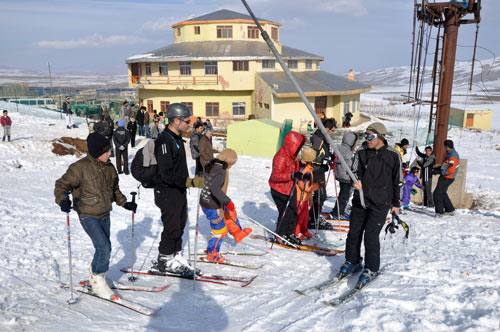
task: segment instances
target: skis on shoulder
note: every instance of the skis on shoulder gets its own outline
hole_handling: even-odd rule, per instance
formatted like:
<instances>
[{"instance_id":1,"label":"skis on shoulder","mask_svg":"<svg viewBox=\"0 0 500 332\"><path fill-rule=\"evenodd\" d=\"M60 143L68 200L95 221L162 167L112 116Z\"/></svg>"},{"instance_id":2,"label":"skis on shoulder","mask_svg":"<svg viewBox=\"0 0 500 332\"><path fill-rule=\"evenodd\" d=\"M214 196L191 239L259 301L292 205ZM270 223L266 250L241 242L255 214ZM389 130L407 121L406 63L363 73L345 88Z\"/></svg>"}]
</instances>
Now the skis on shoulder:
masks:
<instances>
[{"instance_id":1,"label":"skis on shoulder","mask_svg":"<svg viewBox=\"0 0 500 332\"><path fill-rule=\"evenodd\" d=\"M298 249L289 245L284 244L276 242L269 238L262 235L254 234L249 237L258 240L264 240L284 248L300 251L312 252L318 255L325 256L334 256L340 253L344 253L344 250L323 247L311 245L297 245Z\"/></svg>"},{"instance_id":2,"label":"skis on shoulder","mask_svg":"<svg viewBox=\"0 0 500 332\"><path fill-rule=\"evenodd\" d=\"M137 303L126 300L121 297L117 294L111 299L104 298L97 295L93 293L90 286L84 286L80 285L80 287L75 288L75 291L112 303L116 304L139 313L144 315L151 316L155 314L159 309L153 309ZM62 283L59 287L66 288L71 287L67 284Z\"/></svg>"},{"instance_id":3,"label":"skis on shoulder","mask_svg":"<svg viewBox=\"0 0 500 332\"><path fill-rule=\"evenodd\" d=\"M263 265L254 265L244 264L234 263L227 260L221 263L217 262L210 261L205 257L201 256L203 257L198 257L197 262L213 264L216 264L229 266L241 268L252 269L259 269L263 267ZM194 259L189 260L194 262Z\"/></svg>"}]
</instances>

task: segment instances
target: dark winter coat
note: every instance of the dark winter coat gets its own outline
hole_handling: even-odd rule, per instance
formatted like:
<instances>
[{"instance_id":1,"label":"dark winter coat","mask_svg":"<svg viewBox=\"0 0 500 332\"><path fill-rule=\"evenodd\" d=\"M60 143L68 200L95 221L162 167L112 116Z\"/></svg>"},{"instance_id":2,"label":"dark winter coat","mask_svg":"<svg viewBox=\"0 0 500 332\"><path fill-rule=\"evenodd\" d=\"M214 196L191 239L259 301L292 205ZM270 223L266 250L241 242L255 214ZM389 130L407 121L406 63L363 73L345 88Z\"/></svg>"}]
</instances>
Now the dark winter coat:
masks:
<instances>
[{"instance_id":1,"label":"dark winter coat","mask_svg":"<svg viewBox=\"0 0 500 332\"><path fill-rule=\"evenodd\" d=\"M189 174L188 172L184 142L181 135L177 135L168 128L166 128L156 141L156 153L155 153L158 164L158 175L159 183L156 187L172 187L184 190L186 189L186 180Z\"/></svg>"},{"instance_id":2,"label":"dark winter coat","mask_svg":"<svg viewBox=\"0 0 500 332\"><path fill-rule=\"evenodd\" d=\"M352 170L352 166L354 155L352 149L355 144L357 140L357 135L353 132L346 132L343 136L341 145L338 146L339 153L341 154L349 168ZM336 166L335 174L336 178L339 182L349 183L352 181L346 168L340 161L341 160L337 159Z\"/></svg>"},{"instance_id":3,"label":"dark winter coat","mask_svg":"<svg viewBox=\"0 0 500 332\"><path fill-rule=\"evenodd\" d=\"M321 131L318 128L310 137L311 147L316 151L317 155L316 159L312 163L314 170L314 176L317 181L325 181L325 172L327 172L329 168L328 165L328 161L331 159L330 146Z\"/></svg>"},{"instance_id":4,"label":"dark winter coat","mask_svg":"<svg viewBox=\"0 0 500 332\"><path fill-rule=\"evenodd\" d=\"M94 125L94 131L106 137L110 136L109 131L109 126L107 122L105 121L100 121Z\"/></svg>"},{"instance_id":5,"label":"dark winter coat","mask_svg":"<svg viewBox=\"0 0 500 332\"><path fill-rule=\"evenodd\" d=\"M120 147L123 146L126 150L130 141L130 134L128 130L122 127L119 127L114 131L113 136L113 141L115 145L116 149L120 149L121 151Z\"/></svg>"},{"instance_id":6,"label":"dark winter coat","mask_svg":"<svg viewBox=\"0 0 500 332\"><path fill-rule=\"evenodd\" d=\"M199 145L200 139L202 135L195 132L194 128L191 136L190 139L190 145L191 155L193 159L200 157L200 150Z\"/></svg>"},{"instance_id":7,"label":"dark winter coat","mask_svg":"<svg viewBox=\"0 0 500 332\"><path fill-rule=\"evenodd\" d=\"M71 104L69 102L65 101L64 101L62 105L62 112L65 114L71 114L69 115L73 114L72 110L71 109Z\"/></svg>"},{"instance_id":8,"label":"dark winter coat","mask_svg":"<svg viewBox=\"0 0 500 332\"><path fill-rule=\"evenodd\" d=\"M271 188L280 193L286 195L290 195L294 182L291 178L291 175L298 170L298 163L296 160L298 154L305 142L306 138L302 135L291 130L286 136L283 145L274 156L272 164L272 172L269 180L269 184Z\"/></svg>"},{"instance_id":9,"label":"dark winter coat","mask_svg":"<svg viewBox=\"0 0 500 332\"><path fill-rule=\"evenodd\" d=\"M74 210L81 216L88 216L100 219L108 217L109 213L112 209L112 202L115 201L119 206L124 206L127 200L120 190L118 183L118 176L115 168L110 161L103 163L95 159L88 154L87 156L70 165L65 174L55 182L55 190L54 188L55 202L59 205L66 197L64 192L69 192L72 194Z\"/></svg>"},{"instance_id":10,"label":"dark winter coat","mask_svg":"<svg viewBox=\"0 0 500 332\"><path fill-rule=\"evenodd\" d=\"M416 152L418 156L422 158L422 160L417 162L421 169L420 178L425 182L432 180L432 170L435 163L435 156L433 153L429 158L425 153L421 153L418 148L417 146L416 148Z\"/></svg>"},{"instance_id":11,"label":"dark winter coat","mask_svg":"<svg viewBox=\"0 0 500 332\"><path fill-rule=\"evenodd\" d=\"M226 195L222 189L226 179L226 174L227 170L224 170L221 163L217 162L211 167L210 172L204 174L205 178L205 185L201 193L200 200L200 205L205 208L210 209L218 209L223 207L230 203L231 199Z\"/></svg>"},{"instance_id":12,"label":"dark winter coat","mask_svg":"<svg viewBox=\"0 0 500 332\"><path fill-rule=\"evenodd\" d=\"M136 136L137 129L138 125L136 120L135 122L129 121L127 125L127 129L129 132L131 136Z\"/></svg>"},{"instance_id":13,"label":"dark winter coat","mask_svg":"<svg viewBox=\"0 0 500 332\"><path fill-rule=\"evenodd\" d=\"M388 209L392 206L400 208L401 202L403 181L401 157L398 151L390 147L385 143L383 147L378 150L368 148L366 141L356 152L354 159L353 167L359 180L361 180L365 203L367 208L371 208L379 210ZM355 190L353 201L353 206L362 207L360 199L359 191Z\"/></svg>"},{"instance_id":14,"label":"dark winter coat","mask_svg":"<svg viewBox=\"0 0 500 332\"><path fill-rule=\"evenodd\" d=\"M8 116L1 116L0 122L2 126L3 127L8 126L6 125L10 126L12 125L12 121L10 117Z\"/></svg>"},{"instance_id":15,"label":"dark winter coat","mask_svg":"<svg viewBox=\"0 0 500 332\"><path fill-rule=\"evenodd\" d=\"M136 117L135 116L136 120L136 121L139 126L143 126L144 124L144 114L140 109L138 112L137 110Z\"/></svg>"},{"instance_id":16,"label":"dark winter coat","mask_svg":"<svg viewBox=\"0 0 500 332\"><path fill-rule=\"evenodd\" d=\"M203 167L205 167L214 157L212 145L212 144L211 140L206 136L204 134L201 138L199 143L200 161Z\"/></svg>"}]
</instances>

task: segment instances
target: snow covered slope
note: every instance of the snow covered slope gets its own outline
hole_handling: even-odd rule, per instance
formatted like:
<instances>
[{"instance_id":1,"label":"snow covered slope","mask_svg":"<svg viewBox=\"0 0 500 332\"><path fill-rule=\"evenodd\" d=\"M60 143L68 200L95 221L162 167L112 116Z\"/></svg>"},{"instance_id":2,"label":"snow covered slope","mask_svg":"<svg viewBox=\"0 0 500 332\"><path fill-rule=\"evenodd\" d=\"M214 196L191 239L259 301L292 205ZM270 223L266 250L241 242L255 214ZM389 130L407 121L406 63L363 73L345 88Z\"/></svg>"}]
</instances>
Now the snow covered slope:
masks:
<instances>
[{"instance_id":1,"label":"snow covered slope","mask_svg":"<svg viewBox=\"0 0 500 332\"><path fill-rule=\"evenodd\" d=\"M225 243L223 248L240 251L267 250L267 255L259 257L227 256L234 261L265 265L262 269L254 271L211 265L199 265L203 271L246 276L258 273L257 279L248 287L240 288L198 283L193 290L193 281L140 276L137 285L161 285L167 282L172 286L161 293L119 292L124 298L162 309L153 317L147 317L92 297L82 296L78 304L68 305L69 291L58 288L59 282L68 282L68 265L65 216L54 203L53 192L54 183L77 158L71 156L59 157L51 153L51 140L62 136L87 137L86 125L68 131L58 114L22 107L17 114L12 104L0 103L0 109L9 109L13 120L13 142L0 144L0 331L492 331L500 329L500 183L495 171L500 165L499 136L494 133L481 133L453 129L450 135L455 140L461 157L469 159L467 190L481 199L479 211L459 211L457 216L438 219L421 214L409 213L401 218L410 224L410 240L404 244L402 231L386 238L381 234L382 265L392 263L376 281L350 302L336 309L324 306L321 301L332 298L355 283L355 278L333 290L302 298L292 290L311 286L332 278L344 260L344 256L327 257L275 247L268 251L264 242L248 239L236 246L232 240ZM238 163L232 168L228 195L234 200L243 226L254 227L254 233L263 234L244 215L250 216L273 229L277 213L269 192L270 159L240 156ZM137 251L136 269L147 269L156 257L159 238L162 228L159 209L154 205L152 191L141 189L136 217L135 240ZM112 279L128 283L120 268L130 265L131 213L116 205L111 213L111 237L113 247L109 275ZM87 271L93 254L93 246L79 224L76 214L71 212L71 231L74 280L88 279ZM188 193L190 239L194 239L197 190ZM412 133L411 122L389 121L385 123L393 133ZM120 175L120 188L125 195L137 190L137 183L130 176ZM204 247L210 234L206 217L200 216L199 249ZM345 233L323 234L319 236L343 246ZM335 191L331 179L327 190L332 196ZM194 161L188 160L191 174L194 170ZM400 137L395 134L388 139L393 143ZM333 198L328 198L327 208L333 207ZM132 159L137 149L132 149L129 154ZM145 143L141 137L139 147Z\"/></svg>"}]
</instances>

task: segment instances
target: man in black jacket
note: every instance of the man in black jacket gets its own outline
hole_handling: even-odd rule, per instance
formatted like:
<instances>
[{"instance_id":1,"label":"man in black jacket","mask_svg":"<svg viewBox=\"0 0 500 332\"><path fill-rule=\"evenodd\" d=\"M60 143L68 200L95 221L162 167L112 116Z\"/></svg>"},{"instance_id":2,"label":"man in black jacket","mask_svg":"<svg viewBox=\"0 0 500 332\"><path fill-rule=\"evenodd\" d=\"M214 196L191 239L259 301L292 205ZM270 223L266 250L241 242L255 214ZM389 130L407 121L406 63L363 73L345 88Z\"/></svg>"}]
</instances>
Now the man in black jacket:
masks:
<instances>
[{"instance_id":1,"label":"man in black jacket","mask_svg":"<svg viewBox=\"0 0 500 332\"><path fill-rule=\"evenodd\" d=\"M127 125L127 130L129 131L131 140L131 147L135 147L135 140L137 129L137 123L134 116L131 116L130 120Z\"/></svg>"},{"instance_id":2,"label":"man in black jacket","mask_svg":"<svg viewBox=\"0 0 500 332\"><path fill-rule=\"evenodd\" d=\"M427 146L425 149L425 153L421 153L418 148L417 142L415 141L416 152L418 156L422 158L422 160L417 162L421 168L421 172L420 176L422 180L423 190L423 205L429 207L434 207L432 188L432 170L435 163L435 157L431 146Z\"/></svg>"},{"instance_id":3,"label":"man in black jacket","mask_svg":"<svg viewBox=\"0 0 500 332\"><path fill-rule=\"evenodd\" d=\"M159 248L158 263L151 269L163 272L175 273L187 276L193 276L194 270L187 260L181 256L182 238L187 219L187 207L186 188L193 187L203 188L204 182L201 177L190 178L187 166L186 155L182 133L188 131L190 122L191 110L183 104L175 103L168 106L167 115L169 125L162 133L156 141L155 154L158 165L158 182L154 187L155 204L160 208L163 227Z\"/></svg>"},{"instance_id":4,"label":"man in black jacket","mask_svg":"<svg viewBox=\"0 0 500 332\"><path fill-rule=\"evenodd\" d=\"M380 251L379 234L385 223L387 212L399 214L400 203L403 180L400 154L393 148L388 146L384 136L386 132L385 126L381 123L376 122L367 127L365 135L366 142L356 151L353 168L358 178L358 183L353 185L356 190L353 198L349 232L347 237L345 254L346 260L338 274L347 275L361 269L361 260L360 251L363 238L365 249L365 268L359 279L358 283L365 284L375 277L380 267ZM360 189L363 190L365 206L363 209L360 198Z\"/></svg>"},{"instance_id":5,"label":"man in black jacket","mask_svg":"<svg viewBox=\"0 0 500 332\"><path fill-rule=\"evenodd\" d=\"M124 121L119 119L118 124L118 128L114 131L113 136L113 141L115 145L116 155L116 166L118 174L122 174L122 165L121 160L123 156L123 169L125 174L127 175L129 174L128 163L128 145L130 141L130 134L128 130L124 128Z\"/></svg>"},{"instance_id":6,"label":"man in black jacket","mask_svg":"<svg viewBox=\"0 0 500 332\"><path fill-rule=\"evenodd\" d=\"M146 110L146 108L145 106L141 106L139 110L137 111L136 116L136 120L139 130L139 136L144 136L145 134L144 120L145 120L144 114Z\"/></svg>"}]
</instances>

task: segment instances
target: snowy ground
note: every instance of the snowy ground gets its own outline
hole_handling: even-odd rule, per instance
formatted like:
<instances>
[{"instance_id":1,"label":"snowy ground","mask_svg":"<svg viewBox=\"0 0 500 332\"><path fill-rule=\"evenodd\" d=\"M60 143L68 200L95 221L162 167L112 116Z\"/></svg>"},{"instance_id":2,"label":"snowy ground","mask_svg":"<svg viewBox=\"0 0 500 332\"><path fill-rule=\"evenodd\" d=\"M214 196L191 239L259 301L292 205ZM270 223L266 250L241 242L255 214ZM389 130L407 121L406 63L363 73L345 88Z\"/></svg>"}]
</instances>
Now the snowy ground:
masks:
<instances>
[{"instance_id":1,"label":"snowy ground","mask_svg":"<svg viewBox=\"0 0 500 332\"><path fill-rule=\"evenodd\" d=\"M410 240L404 244L402 232L382 240L382 265L391 263L384 274L358 297L337 309L324 306L322 301L333 297L355 283L354 279L336 289L308 297L300 297L292 290L311 286L332 278L344 260L342 255L326 258L276 247L265 256L255 258L227 257L234 261L266 265L256 271L202 264L203 271L246 276L258 273L258 277L247 289L198 283L194 290L192 281L142 276L136 283L145 285L170 283L171 287L161 293L120 292L123 297L161 309L152 319L98 299L82 296L78 305L66 305L70 291L60 289L57 284L68 281L68 264L65 216L54 203L53 192L54 182L76 158L71 156L60 157L52 154L51 140L60 136L87 137L86 125L68 131L58 114L21 108L21 113L15 112L15 106L0 103L0 109L8 108L13 121L13 142L0 144L0 266L0 331L303 331L500 331L500 181L495 174L500 165L499 134L453 129L449 135L456 143L461 157L469 160L467 190L481 199L481 209L473 211L460 210L457 216L437 219L421 214L409 213L403 217L411 226ZM242 156L232 170L229 190L244 225L253 227L244 214L272 228L277 215L267 184L271 163L270 159ZM156 257L159 235L162 229L159 210L154 206L152 190L141 190L135 228L137 253L136 268L147 269ZM131 214L119 206L111 212L113 247L109 275L112 279L129 282L118 269L130 265ZM73 276L76 281L88 278L87 271L94 251L74 212L71 216L72 230ZM385 121L393 135L388 139L392 143L404 136L411 137L413 120ZM228 249L253 251L267 248L262 241L249 239L237 246L230 240L224 246ZM190 238L194 239L197 190L189 192ZM131 176L120 175L120 187L127 196L138 188ZM207 220L201 216L199 247L204 248L209 233ZM320 234L343 247L345 233ZM329 194L336 192L330 180ZM331 197L326 205L331 208L334 202ZM189 160L191 174L194 170L193 162ZM382 98L373 94L367 98ZM497 113L496 128L500 128ZM131 149L131 159L137 149ZM261 230L254 228L254 232L262 234Z\"/></svg>"}]
</instances>

